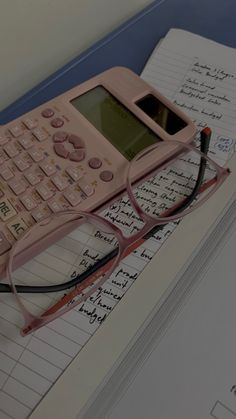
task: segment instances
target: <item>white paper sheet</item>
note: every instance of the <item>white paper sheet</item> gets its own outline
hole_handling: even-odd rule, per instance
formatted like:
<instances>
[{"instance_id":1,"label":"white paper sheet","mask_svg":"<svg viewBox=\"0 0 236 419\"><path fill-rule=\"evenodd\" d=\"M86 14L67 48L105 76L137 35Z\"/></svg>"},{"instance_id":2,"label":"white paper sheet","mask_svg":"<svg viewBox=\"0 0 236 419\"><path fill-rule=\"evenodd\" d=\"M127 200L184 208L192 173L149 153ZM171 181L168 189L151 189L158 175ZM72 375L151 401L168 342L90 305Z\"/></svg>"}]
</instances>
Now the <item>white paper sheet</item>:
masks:
<instances>
[{"instance_id":1,"label":"white paper sheet","mask_svg":"<svg viewBox=\"0 0 236 419\"><path fill-rule=\"evenodd\" d=\"M226 152L230 158L236 148L236 123L235 119L236 105L236 53L234 49L222 46L214 42L181 30L171 30L151 56L141 76L163 94L168 97L194 120L199 129L207 125L211 127L213 131L211 142L210 152L216 161L223 164Z\"/></svg>"},{"instance_id":2,"label":"white paper sheet","mask_svg":"<svg viewBox=\"0 0 236 419\"><path fill-rule=\"evenodd\" d=\"M110 413L106 415L106 419L119 419L123 417L142 419L144 416L149 419L189 418L194 419L236 419L236 377L235 354L236 345L235 324L236 309L235 300L235 257L236 235L236 222L225 239L223 247L211 263L201 280L200 284L183 307L178 316L169 327L165 335L159 344L153 347L129 388L124 392L122 397Z\"/></svg>"}]
</instances>

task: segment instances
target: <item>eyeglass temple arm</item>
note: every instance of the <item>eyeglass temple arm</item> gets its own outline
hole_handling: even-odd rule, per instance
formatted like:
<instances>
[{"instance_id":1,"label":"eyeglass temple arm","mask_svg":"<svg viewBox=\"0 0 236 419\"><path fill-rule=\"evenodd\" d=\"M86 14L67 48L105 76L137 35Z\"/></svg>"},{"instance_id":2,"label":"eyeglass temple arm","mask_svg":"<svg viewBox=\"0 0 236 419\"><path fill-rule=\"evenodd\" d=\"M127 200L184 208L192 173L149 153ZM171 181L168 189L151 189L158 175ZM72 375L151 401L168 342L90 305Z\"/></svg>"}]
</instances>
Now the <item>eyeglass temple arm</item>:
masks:
<instances>
[{"instance_id":1,"label":"eyeglass temple arm","mask_svg":"<svg viewBox=\"0 0 236 419\"><path fill-rule=\"evenodd\" d=\"M205 160L202 156L201 158L199 168L198 176L193 190L189 196L183 201L179 207L168 214L168 216L177 214L185 209L193 202L197 195L202 183L204 177L206 166L206 158ZM200 149L203 154L207 155L209 148L212 131L209 127L207 127L200 131ZM159 231L163 229L166 224L161 224L163 225L158 225L153 228L145 237L146 239L151 237L154 234Z\"/></svg>"},{"instance_id":2,"label":"eyeglass temple arm","mask_svg":"<svg viewBox=\"0 0 236 419\"><path fill-rule=\"evenodd\" d=\"M205 171L206 167L206 163L208 161L202 157L201 158L199 168L198 176L194 187L192 192L191 193L176 211L175 211L170 215L174 215L176 214L180 211L182 211L190 205L196 197L198 193L200 187L204 178ZM200 149L203 154L207 155L208 153L210 142L212 132L210 128L206 127L201 131L200 136Z\"/></svg>"}]
</instances>

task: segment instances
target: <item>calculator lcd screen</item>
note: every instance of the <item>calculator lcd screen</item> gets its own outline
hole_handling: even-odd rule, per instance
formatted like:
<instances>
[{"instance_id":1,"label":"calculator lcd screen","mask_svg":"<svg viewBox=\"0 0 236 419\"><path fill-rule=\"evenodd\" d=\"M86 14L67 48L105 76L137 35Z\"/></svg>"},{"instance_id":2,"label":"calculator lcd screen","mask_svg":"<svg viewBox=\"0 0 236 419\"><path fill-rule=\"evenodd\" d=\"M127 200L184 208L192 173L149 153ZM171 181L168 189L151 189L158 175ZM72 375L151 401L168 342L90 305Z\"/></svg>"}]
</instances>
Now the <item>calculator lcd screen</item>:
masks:
<instances>
[{"instance_id":1,"label":"calculator lcd screen","mask_svg":"<svg viewBox=\"0 0 236 419\"><path fill-rule=\"evenodd\" d=\"M101 86L97 86L97 87L76 98L71 101L71 104L110 142L127 160L131 160L137 153L146 147L160 141L160 138L120 102L104 88Z\"/></svg>"}]
</instances>

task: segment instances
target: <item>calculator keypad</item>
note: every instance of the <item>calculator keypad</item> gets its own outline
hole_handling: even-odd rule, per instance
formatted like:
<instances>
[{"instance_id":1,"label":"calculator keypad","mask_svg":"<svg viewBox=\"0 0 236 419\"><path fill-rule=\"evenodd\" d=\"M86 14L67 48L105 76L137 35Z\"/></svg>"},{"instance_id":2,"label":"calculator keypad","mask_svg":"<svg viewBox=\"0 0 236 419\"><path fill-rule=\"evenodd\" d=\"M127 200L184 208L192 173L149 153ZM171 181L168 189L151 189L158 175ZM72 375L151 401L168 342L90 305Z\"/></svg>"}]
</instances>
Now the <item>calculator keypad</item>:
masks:
<instances>
[{"instance_id":1,"label":"calculator keypad","mask_svg":"<svg viewBox=\"0 0 236 419\"><path fill-rule=\"evenodd\" d=\"M96 192L97 182L108 182L113 178L113 174L106 176L101 175L108 169L105 159L101 156L97 156L88 150L85 138L67 128L68 119L55 108L51 107L41 107L37 115L31 113L5 126L0 128L0 219L1 223L0 234L0 256L8 252L14 242L31 226L54 213L73 207L77 207Z\"/></svg>"}]
</instances>

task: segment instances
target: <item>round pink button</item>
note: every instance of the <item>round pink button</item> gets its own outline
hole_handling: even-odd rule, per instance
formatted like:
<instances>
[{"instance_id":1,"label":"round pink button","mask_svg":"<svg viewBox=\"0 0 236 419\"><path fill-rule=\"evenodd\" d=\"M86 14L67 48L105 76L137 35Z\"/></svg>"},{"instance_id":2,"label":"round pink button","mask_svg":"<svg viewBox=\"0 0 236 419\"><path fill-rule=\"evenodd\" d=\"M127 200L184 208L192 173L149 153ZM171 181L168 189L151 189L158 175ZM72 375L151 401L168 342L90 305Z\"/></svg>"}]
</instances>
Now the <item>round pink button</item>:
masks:
<instances>
[{"instance_id":1,"label":"round pink button","mask_svg":"<svg viewBox=\"0 0 236 419\"><path fill-rule=\"evenodd\" d=\"M89 166L93 169L97 169L101 167L102 163L102 162L99 158L93 157L95 158L91 158L88 162Z\"/></svg>"},{"instance_id":2,"label":"round pink button","mask_svg":"<svg viewBox=\"0 0 236 419\"><path fill-rule=\"evenodd\" d=\"M64 125L64 121L60 118L54 118L51 122L51 126L55 128L59 128L63 126Z\"/></svg>"},{"instance_id":3,"label":"round pink button","mask_svg":"<svg viewBox=\"0 0 236 419\"><path fill-rule=\"evenodd\" d=\"M43 110L41 114L44 118L51 118L54 114L54 113L53 109L49 108L47 108Z\"/></svg>"},{"instance_id":4,"label":"round pink button","mask_svg":"<svg viewBox=\"0 0 236 419\"><path fill-rule=\"evenodd\" d=\"M53 142L57 143L61 143L67 140L68 136L68 133L67 133L63 131L59 131L55 133L52 138L53 138Z\"/></svg>"},{"instance_id":5,"label":"round pink button","mask_svg":"<svg viewBox=\"0 0 236 419\"><path fill-rule=\"evenodd\" d=\"M106 170L106 171L101 172L100 175L100 179L105 182L108 182L112 180L114 175L113 174L111 171Z\"/></svg>"}]
</instances>

